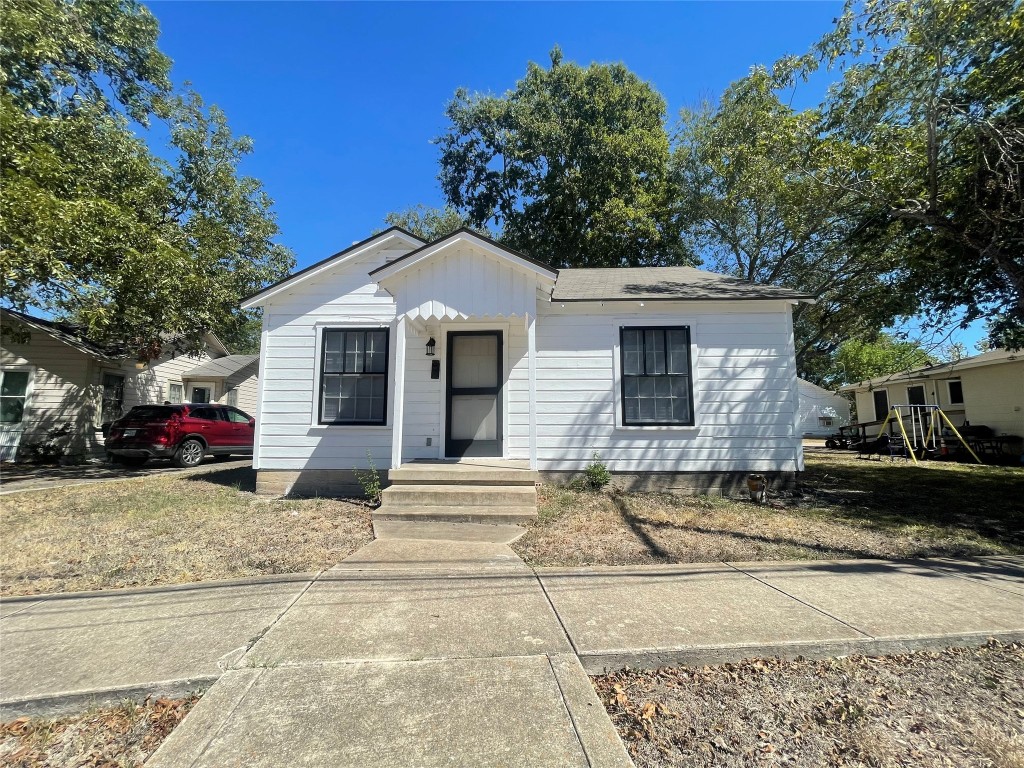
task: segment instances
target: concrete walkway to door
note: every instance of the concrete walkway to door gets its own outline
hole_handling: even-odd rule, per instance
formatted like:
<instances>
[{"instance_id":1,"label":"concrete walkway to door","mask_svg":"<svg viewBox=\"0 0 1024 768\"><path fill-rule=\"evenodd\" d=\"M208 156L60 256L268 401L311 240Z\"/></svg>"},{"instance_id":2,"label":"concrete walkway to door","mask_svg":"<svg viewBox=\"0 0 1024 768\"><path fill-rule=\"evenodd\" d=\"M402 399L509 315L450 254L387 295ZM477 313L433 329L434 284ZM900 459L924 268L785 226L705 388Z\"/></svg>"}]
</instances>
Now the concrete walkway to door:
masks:
<instances>
[{"instance_id":1,"label":"concrete walkway to door","mask_svg":"<svg viewBox=\"0 0 1024 768\"><path fill-rule=\"evenodd\" d=\"M983 642L988 637L1024 639L1024 558L990 558L980 561L870 561L686 565L643 568L529 569L503 541L515 535L515 528L414 523L385 525L375 541L324 574L77 596L69 595L3 601L0 628L4 718L30 707L101 695L104 687L140 691L173 681L217 680L147 765L156 768L187 766L627 766L631 764L585 673L627 664L648 667L671 662L710 663L758 655L835 655Z\"/></svg>"}]
</instances>

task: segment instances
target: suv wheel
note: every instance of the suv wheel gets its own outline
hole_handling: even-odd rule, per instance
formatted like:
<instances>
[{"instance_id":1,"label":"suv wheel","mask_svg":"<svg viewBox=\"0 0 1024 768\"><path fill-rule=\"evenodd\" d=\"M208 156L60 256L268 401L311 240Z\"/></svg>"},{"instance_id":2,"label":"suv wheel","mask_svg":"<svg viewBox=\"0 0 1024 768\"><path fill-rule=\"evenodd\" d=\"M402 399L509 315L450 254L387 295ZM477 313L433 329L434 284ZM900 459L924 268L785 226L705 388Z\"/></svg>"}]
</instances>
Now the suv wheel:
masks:
<instances>
[{"instance_id":1,"label":"suv wheel","mask_svg":"<svg viewBox=\"0 0 1024 768\"><path fill-rule=\"evenodd\" d=\"M174 462L178 467L187 468L194 467L200 464L204 457L205 453L205 449L202 443L198 439L191 438L182 442L178 448L174 456Z\"/></svg>"}]
</instances>

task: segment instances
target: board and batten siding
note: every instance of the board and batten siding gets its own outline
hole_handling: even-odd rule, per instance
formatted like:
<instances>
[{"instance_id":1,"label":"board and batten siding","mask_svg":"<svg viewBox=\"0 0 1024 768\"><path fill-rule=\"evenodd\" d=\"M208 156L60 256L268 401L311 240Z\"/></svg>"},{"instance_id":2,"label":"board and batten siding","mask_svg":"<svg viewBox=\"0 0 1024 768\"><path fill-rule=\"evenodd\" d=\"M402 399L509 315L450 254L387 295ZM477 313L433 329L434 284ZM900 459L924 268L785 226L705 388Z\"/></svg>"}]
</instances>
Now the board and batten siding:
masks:
<instances>
[{"instance_id":1,"label":"board and batten siding","mask_svg":"<svg viewBox=\"0 0 1024 768\"><path fill-rule=\"evenodd\" d=\"M260 397L254 466L259 469L301 470L366 468L368 453L377 467L385 469L390 465L394 399L395 341L393 327L396 314L394 299L367 276L371 270L407 252L403 250L377 250L325 272L314 281L303 283L270 299L264 307L264 345L259 387ZM387 425L383 426L330 426L318 424L319 340L324 329L347 327L392 327L389 340ZM413 359L414 337L410 334L409 359ZM407 387L407 397L416 388Z\"/></svg>"},{"instance_id":2,"label":"board and batten siding","mask_svg":"<svg viewBox=\"0 0 1024 768\"><path fill-rule=\"evenodd\" d=\"M539 469L549 471L582 471L596 451L612 472L707 472L802 471L801 442L797 427L797 386L789 305L784 302L690 303L648 302L645 308L610 302L602 307L594 303L539 306L537 328L537 388L536 397ZM628 325L690 326L695 417L695 427L621 427L618 368L619 329Z\"/></svg>"}]
</instances>

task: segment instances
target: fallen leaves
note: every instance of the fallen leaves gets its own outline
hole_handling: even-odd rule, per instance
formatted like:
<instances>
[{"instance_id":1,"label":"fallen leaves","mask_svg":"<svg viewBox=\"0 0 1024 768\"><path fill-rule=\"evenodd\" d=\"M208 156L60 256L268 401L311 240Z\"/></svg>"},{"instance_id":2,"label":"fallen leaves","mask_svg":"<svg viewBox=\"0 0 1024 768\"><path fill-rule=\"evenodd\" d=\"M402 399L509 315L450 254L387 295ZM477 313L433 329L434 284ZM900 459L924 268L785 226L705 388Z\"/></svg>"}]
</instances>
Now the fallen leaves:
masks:
<instances>
[{"instance_id":1,"label":"fallen leaves","mask_svg":"<svg viewBox=\"0 0 1024 768\"><path fill-rule=\"evenodd\" d=\"M841 659L782 661L778 659L755 659L736 664L687 668L664 668L652 671L623 670L594 678L595 687L639 768L784 765L796 768L844 768L848 766L918 766L926 768L1024 768L1024 664L1024 645L992 642L985 646L874 657L853 656Z\"/></svg>"},{"instance_id":2,"label":"fallen leaves","mask_svg":"<svg viewBox=\"0 0 1024 768\"><path fill-rule=\"evenodd\" d=\"M196 702L197 696L181 699L147 699L141 703L127 701L118 706L92 710L82 715L52 719L22 717L0 724L0 764L14 768L48 768L55 765L64 768L122 768L126 766L141 766L167 736L181 721Z\"/></svg>"}]
</instances>

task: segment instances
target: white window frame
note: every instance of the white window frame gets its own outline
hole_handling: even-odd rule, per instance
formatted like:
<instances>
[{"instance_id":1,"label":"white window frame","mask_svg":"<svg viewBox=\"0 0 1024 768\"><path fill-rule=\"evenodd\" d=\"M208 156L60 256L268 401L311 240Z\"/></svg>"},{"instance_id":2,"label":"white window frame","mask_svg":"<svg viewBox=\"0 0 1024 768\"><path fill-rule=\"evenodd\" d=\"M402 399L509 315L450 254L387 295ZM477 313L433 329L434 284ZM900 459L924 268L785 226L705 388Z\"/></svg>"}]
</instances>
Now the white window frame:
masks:
<instances>
[{"instance_id":1,"label":"white window frame","mask_svg":"<svg viewBox=\"0 0 1024 768\"><path fill-rule=\"evenodd\" d=\"M32 400L36 367L31 365L5 365L0 368L0 374L10 372L24 372L28 373L28 378L25 391L22 415L21 419L18 423L4 424L0 424L0 428L9 429L22 429L28 420L28 416L32 405Z\"/></svg>"},{"instance_id":2,"label":"white window frame","mask_svg":"<svg viewBox=\"0 0 1024 768\"><path fill-rule=\"evenodd\" d=\"M700 328L696 317L678 316L669 317L655 314L648 317L633 317L628 319L617 317L610 318L611 322L609 329L612 336L613 396L615 430L630 432L661 432L694 433L702 428L703 415L700 407L702 390L699 368L698 340L700 336ZM694 425L623 425L622 379L621 360L621 336L620 329L634 327L683 327L688 325L690 334L690 361Z\"/></svg>"},{"instance_id":3,"label":"white window frame","mask_svg":"<svg viewBox=\"0 0 1024 768\"><path fill-rule=\"evenodd\" d=\"M947 399L950 406L961 406L965 405L962 379L950 379L946 381L946 387ZM950 387L954 382L960 385L961 399L955 402L952 398Z\"/></svg>"},{"instance_id":4,"label":"white window frame","mask_svg":"<svg viewBox=\"0 0 1024 768\"><path fill-rule=\"evenodd\" d=\"M186 389L183 382L174 381L176 382L168 382L167 399L169 401L173 404L183 403L185 402L185 393ZM175 402L172 396L171 388L175 386L179 387L181 391L180 399L175 403Z\"/></svg>"}]
</instances>

